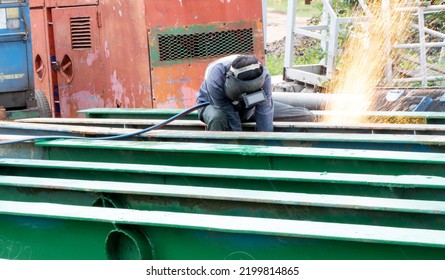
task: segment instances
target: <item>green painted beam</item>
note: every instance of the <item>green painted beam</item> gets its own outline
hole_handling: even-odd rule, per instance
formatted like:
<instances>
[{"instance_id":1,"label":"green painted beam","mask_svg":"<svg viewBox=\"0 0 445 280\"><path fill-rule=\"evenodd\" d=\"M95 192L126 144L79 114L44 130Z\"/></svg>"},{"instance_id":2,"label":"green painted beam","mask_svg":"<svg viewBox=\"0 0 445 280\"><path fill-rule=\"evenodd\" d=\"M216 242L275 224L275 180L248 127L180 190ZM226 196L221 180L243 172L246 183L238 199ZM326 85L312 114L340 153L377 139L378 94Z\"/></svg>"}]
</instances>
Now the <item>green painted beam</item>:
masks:
<instances>
[{"instance_id":1,"label":"green painted beam","mask_svg":"<svg viewBox=\"0 0 445 280\"><path fill-rule=\"evenodd\" d=\"M220 144L147 142L123 141L65 140L55 140L51 141L40 141L35 144L47 148L49 159L55 160L64 160L148 164L155 164L181 166L194 166L228 168L308 171L392 175L423 175L442 176L445 163L445 155L441 153L425 153L338 149L309 148L297 147L280 147Z\"/></svg>"},{"instance_id":2,"label":"green painted beam","mask_svg":"<svg viewBox=\"0 0 445 280\"><path fill-rule=\"evenodd\" d=\"M414 124L376 123L359 123L349 124L333 123L311 122L274 122L274 132L290 132L321 133L350 133L373 134L388 134L441 135L445 135L445 125ZM48 124L69 125L86 126L105 127L128 128L143 129L161 123L165 119L120 119L98 118L29 118L15 121L21 123ZM205 124L198 120L184 120L180 119L172 122L162 128L162 130L203 131L205 128ZM255 131L255 123L243 123L243 131Z\"/></svg>"},{"instance_id":3,"label":"green painted beam","mask_svg":"<svg viewBox=\"0 0 445 280\"><path fill-rule=\"evenodd\" d=\"M72 259L80 257L87 259L100 258L101 256L152 259L327 259L442 259L445 251L445 231L315 222L262 218L240 217L155 211L147 211L63 205L48 203L32 203L0 201L0 225L2 237L27 246L29 253L25 256L32 259ZM105 229L113 226L117 227L106 234ZM71 241L70 246L57 246ZM102 245L100 249L92 244ZM205 248L205 250L196 250L196 248ZM81 238L86 239L80 244Z\"/></svg>"},{"instance_id":4,"label":"green painted beam","mask_svg":"<svg viewBox=\"0 0 445 280\"><path fill-rule=\"evenodd\" d=\"M195 187L188 186L159 184L114 182L110 184L110 181L97 181L35 177L0 176L0 186L18 187L30 189L64 190L71 191L114 194L127 194L142 196L152 196L185 198L189 198L201 200L234 201L249 203L308 206L371 210L378 211L407 212L417 214L424 214L445 215L445 202L437 201L398 199L336 195L305 194L307 193L248 190L229 188ZM439 188L445 188L445 178L441 178L442 185L435 185ZM422 188L424 182L420 181L418 186Z\"/></svg>"},{"instance_id":5,"label":"green painted beam","mask_svg":"<svg viewBox=\"0 0 445 280\"><path fill-rule=\"evenodd\" d=\"M407 123L422 124L445 124L445 112L423 112L401 111L374 111L354 113L349 112L335 111L329 111L313 111L316 116L317 121L327 117L332 117L339 116L340 118L349 117L357 117L362 118L363 122L374 123L390 123L403 124Z\"/></svg>"},{"instance_id":6,"label":"green painted beam","mask_svg":"<svg viewBox=\"0 0 445 280\"><path fill-rule=\"evenodd\" d=\"M382 123L406 123L429 124L445 124L445 112L421 112L399 111L368 111L370 112L355 113L356 116L361 117L367 121L365 122ZM79 114L84 114L89 118L113 118L136 119L140 118L149 119L166 119L183 111L180 109L138 109L116 108L95 108L78 111ZM351 113L331 111L311 111L315 114L316 119L320 120L328 116L338 116L343 117L346 113L349 117ZM185 118L197 120L197 112L193 112Z\"/></svg>"},{"instance_id":7,"label":"green painted beam","mask_svg":"<svg viewBox=\"0 0 445 280\"><path fill-rule=\"evenodd\" d=\"M132 108L92 108L78 111L77 114L84 114L88 118L99 118L134 119L138 118L151 119L167 119L171 117L184 111L180 109L154 109ZM187 115L180 119L194 120L198 119L196 110Z\"/></svg>"},{"instance_id":8,"label":"green painted beam","mask_svg":"<svg viewBox=\"0 0 445 280\"><path fill-rule=\"evenodd\" d=\"M261 145L294 147L313 147L355 149L366 149L400 151L439 152L444 152L445 135L426 135L384 134L354 133L335 133L280 132L263 133L253 132L232 132L188 131L184 130L176 131L160 129L155 131L148 132L136 137L130 137L128 140L142 139L150 141L189 142L214 143L222 143L256 145ZM97 137L119 135L138 132L134 129L122 128L115 128L58 124L34 123L0 123L0 132L4 136L0 136L0 140L8 135L15 136L16 135L27 136L58 135L62 138L66 136L85 136L90 138ZM0 149L6 149L1 146Z\"/></svg>"},{"instance_id":9,"label":"green painted beam","mask_svg":"<svg viewBox=\"0 0 445 280\"><path fill-rule=\"evenodd\" d=\"M442 197L438 196L429 200L409 199L405 197L399 198L383 198L366 196L365 191L359 195L353 196L341 194L342 185L337 186L341 195L317 194L303 193L298 188L298 182L295 189L288 192L278 191L265 191L250 189L203 187L182 185L145 183L135 183L108 181L65 179L57 179L46 177L0 176L0 197L11 201L34 202L44 202L84 206L99 206L104 205L122 208L191 213L273 218L358 224L402 227L406 228L445 229L445 220L443 216L445 212L445 197L443 193L443 185L437 187L442 189ZM419 182L417 192L422 192L422 182ZM417 187L410 185L413 190Z\"/></svg>"},{"instance_id":10,"label":"green painted beam","mask_svg":"<svg viewBox=\"0 0 445 280\"><path fill-rule=\"evenodd\" d=\"M256 169L246 169L199 167L168 166L162 165L85 162L49 160L13 159L3 158L0 162L0 174L7 176L41 177L67 179L98 180L118 182L144 183L238 189L286 192L298 192L318 194L333 194L348 195L413 199L440 200L445 201L445 179L441 176L406 175L402 176L367 174L291 171Z\"/></svg>"}]
</instances>

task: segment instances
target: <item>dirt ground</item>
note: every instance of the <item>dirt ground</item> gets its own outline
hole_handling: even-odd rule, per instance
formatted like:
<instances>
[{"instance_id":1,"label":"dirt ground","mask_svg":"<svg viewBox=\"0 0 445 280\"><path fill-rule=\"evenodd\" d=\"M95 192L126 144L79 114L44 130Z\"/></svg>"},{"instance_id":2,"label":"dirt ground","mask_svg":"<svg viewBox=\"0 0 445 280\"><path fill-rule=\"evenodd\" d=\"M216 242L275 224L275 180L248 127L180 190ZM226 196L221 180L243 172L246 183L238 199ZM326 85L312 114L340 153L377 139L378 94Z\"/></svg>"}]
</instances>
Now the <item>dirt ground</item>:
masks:
<instances>
[{"instance_id":1,"label":"dirt ground","mask_svg":"<svg viewBox=\"0 0 445 280\"><path fill-rule=\"evenodd\" d=\"M270 43L281 40L281 39L285 38L286 34L286 28L287 16L286 14L274 12L274 11L269 9L267 12L267 27L265 36L266 38L266 43ZM310 18L298 17L296 19L296 26L303 26L307 25L307 20Z\"/></svg>"},{"instance_id":2,"label":"dirt ground","mask_svg":"<svg viewBox=\"0 0 445 280\"><path fill-rule=\"evenodd\" d=\"M264 34L266 42L266 54L271 54L277 56L284 55L284 50L285 46L287 21L287 14L275 12L272 10L268 10L267 17L267 25L266 34ZM305 50L313 46L317 43L316 39L313 39L306 36L299 35L295 35L294 55L304 55ZM310 21L310 17L298 17L294 20L296 21L295 26L307 26Z\"/></svg>"}]
</instances>

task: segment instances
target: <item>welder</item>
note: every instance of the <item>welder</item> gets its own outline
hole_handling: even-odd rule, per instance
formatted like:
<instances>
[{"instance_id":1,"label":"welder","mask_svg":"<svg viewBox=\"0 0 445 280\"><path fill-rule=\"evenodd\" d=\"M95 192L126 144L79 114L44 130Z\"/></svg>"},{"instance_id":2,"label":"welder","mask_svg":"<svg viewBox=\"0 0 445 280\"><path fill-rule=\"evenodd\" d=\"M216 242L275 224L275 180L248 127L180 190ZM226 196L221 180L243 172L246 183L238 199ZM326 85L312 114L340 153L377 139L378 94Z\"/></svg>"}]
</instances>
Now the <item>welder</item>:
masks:
<instances>
[{"instance_id":1,"label":"welder","mask_svg":"<svg viewBox=\"0 0 445 280\"><path fill-rule=\"evenodd\" d=\"M203 82L198 93L197 100L198 104L209 102L208 106L199 109L198 114L199 119L206 124L206 129L212 131L242 131L242 123L247 122L256 122L256 131L264 131L268 132L273 131L273 121L313 121L315 117L312 112L302 107L295 107L279 102L273 101L271 77L268 71L255 56L249 55L233 55L221 58L209 64L206 70Z\"/></svg>"}]
</instances>

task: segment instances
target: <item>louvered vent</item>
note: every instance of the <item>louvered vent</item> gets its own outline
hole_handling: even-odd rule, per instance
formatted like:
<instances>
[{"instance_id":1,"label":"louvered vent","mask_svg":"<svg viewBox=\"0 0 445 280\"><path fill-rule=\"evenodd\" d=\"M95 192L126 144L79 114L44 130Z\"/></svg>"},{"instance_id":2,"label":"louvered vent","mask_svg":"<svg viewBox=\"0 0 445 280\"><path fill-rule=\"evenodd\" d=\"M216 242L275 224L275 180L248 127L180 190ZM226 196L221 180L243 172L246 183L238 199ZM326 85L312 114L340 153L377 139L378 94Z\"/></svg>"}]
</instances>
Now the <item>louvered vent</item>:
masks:
<instances>
[{"instance_id":1,"label":"louvered vent","mask_svg":"<svg viewBox=\"0 0 445 280\"><path fill-rule=\"evenodd\" d=\"M254 51L253 38L253 30L251 29L242 29L217 32L176 35L170 34L161 34L158 36L159 42L160 61L169 61L185 59L202 59L224 55L235 54L251 53Z\"/></svg>"},{"instance_id":2,"label":"louvered vent","mask_svg":"<svg viewBox=\"0 0 445 280\"><path fill-rule=\"evenodd\" d=\"M72 50L80 50L91 49L92 45L91 38L91 31L90 16L82 17L71 18L71 32Z\"/></svg>"}]
</instances>

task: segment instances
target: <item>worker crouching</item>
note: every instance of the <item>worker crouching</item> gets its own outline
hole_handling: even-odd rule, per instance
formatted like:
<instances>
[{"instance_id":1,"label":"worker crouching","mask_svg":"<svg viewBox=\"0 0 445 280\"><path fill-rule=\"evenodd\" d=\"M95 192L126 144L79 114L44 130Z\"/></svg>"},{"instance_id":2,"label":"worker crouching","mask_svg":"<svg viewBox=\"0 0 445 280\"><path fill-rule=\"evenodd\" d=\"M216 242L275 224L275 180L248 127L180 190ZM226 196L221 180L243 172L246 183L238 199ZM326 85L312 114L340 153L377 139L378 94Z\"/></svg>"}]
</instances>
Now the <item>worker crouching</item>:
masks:
<instances>
[{"instance_id":1,"label":"worker crouching","mask_svg":"<svg viewBox=\"0 0 445 280\"><path fill-rule=\"evenodd\" d=\"M279 102L273 101L271 78L269 72L258 60L255 56L247 55L234 55L221 58L209 64L206 70L204 80L198 93L197 104L208 102L211 104L198 110L198 118L206 124L206 129L212 131L242 131L242 123L247 122L256 122L256 130L269 132L273 131L273 120L298 121L314 121L314 115L307 109L300 107L295 107Z\"/></svg>"}]
</instances>

